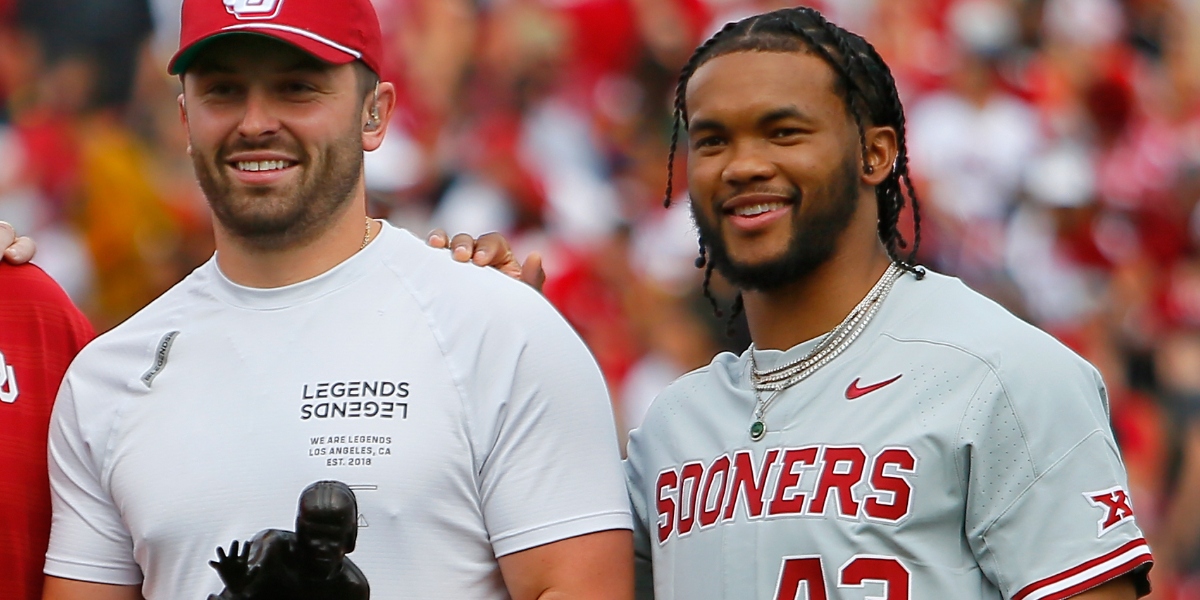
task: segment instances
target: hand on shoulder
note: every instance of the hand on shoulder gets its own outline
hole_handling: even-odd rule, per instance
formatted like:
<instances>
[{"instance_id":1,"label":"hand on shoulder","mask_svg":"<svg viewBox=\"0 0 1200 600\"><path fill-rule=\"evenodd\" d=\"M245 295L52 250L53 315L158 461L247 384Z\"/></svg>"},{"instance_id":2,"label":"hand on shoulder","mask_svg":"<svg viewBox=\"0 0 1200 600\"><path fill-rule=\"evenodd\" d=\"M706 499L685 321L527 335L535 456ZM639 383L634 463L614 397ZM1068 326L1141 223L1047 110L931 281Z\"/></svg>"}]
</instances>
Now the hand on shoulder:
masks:
<instances>
[{"instance_id":1,"label":"hand on shoulder","mask_svg":"<svg viewBox=\"0 0 1200 600\"><path fill-rule=\"evenodd\" d=\"M13 226L5 221L0 221L0 252L2 252L2 260L15 265L29 262L35 254L36 246L31 238L23 236L18 236Z\"/></svg>"},{"instance_id":2,"label":"hand on shoulder","mask_svg":"<svg viewBox=\"0 0 1200 600\"><path fill-rule=\"evenodd\" d=\"M507 240L502 234L494 232L483 234L477 239L468 234L460 233L451 237L442 229L434 229L427 238L428 245L435 248L447 248L451 250L452 256L457 262L471 262L479 266L491 267L529 285L541 293L545 279L541 255L535 252L528 255L523 263L518 261Z\"/></svg>"}]
</instances>

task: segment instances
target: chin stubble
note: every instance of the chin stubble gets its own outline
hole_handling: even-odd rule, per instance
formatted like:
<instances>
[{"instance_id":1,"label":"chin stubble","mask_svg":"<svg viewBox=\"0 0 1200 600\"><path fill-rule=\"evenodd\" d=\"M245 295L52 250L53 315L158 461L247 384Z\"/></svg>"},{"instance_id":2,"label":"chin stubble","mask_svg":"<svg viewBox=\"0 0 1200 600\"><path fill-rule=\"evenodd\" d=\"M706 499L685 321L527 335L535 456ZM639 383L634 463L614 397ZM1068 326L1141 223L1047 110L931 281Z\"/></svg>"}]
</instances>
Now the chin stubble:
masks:
<instances>
[{"instance_id":1,"label":"chin stubble","mask_svg":"<svg viewBox=\"0 0 1200 600\"><path fill-rule=\"evenodd\" d=\"M793 195L793 213L791 217L791 232L786 249L780 257L757 264L743 264L731 258L717 223L708 222L704 216L692 206L693 217L701 238L707 246L714 269L741 290L772 291L804 279L829 260L836 251L839 238L849 225L857 208L858 180L858 164L856 159L846 160L832 185L818 190L807 200L797 189ZM800 210L801 202L823 201L827 204L822 212L803 218Z\"/></svg>"},{"instance_id":2,"label":"chin stubble","mask_svg":"<svg viewBox=\"0 0 1200 600\"><path fill-rule=\"evenodd\" d=\"M363 160L360 137L355 131L353 137L347 135L329 147L324 160L316 166L319 172L309 171L296 186L276 194L256 194L253 189L243 193L235 192L231 179L220 172L223 162L210 162L194 153L192 158L198 182L214 214L224 229L251 247L263 250L279 250L301 245L316 237L333 223L335 217L349 203L362 171ZM311 168L315 165L311 158L304 163Z\"/></svg>"}]
</instances>

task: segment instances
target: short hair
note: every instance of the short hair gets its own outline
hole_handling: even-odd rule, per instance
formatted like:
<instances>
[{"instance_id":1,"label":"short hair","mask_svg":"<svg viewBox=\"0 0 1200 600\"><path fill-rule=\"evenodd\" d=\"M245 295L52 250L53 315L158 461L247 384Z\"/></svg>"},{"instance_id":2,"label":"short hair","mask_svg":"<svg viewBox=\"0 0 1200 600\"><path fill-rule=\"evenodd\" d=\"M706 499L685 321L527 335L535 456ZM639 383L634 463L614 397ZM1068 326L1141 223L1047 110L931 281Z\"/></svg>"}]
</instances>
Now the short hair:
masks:
<instances>
[{"instance_id":1,"label":"short hair","mask_svg":"<svg viewBox=\"0 0 1200 600\"><path fill-rule=\"evenodd\" d=\"M369 97L372 97L377 87L381 80L378 74L373 71L362 60L355 60L353 64L360 99L364 101Z\"/></svg>"}]
</instances>

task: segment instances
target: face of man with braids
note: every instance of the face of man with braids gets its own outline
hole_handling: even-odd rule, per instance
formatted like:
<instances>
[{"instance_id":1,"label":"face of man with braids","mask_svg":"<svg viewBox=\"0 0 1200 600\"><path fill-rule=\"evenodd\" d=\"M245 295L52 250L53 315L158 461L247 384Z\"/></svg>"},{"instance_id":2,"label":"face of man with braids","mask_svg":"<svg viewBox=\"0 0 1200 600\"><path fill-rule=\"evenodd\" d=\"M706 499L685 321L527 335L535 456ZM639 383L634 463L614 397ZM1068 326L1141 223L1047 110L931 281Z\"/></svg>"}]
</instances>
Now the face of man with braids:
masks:
<instances>
[{"instance_id":1,"label":"face of man with braids","mask_svg":"<svg viewBox=\"0 0 1200 600\"><path fill-rule=\"evenodd\" d=\"M862 143L857 125L837 87L836 73L823 58L806 51L784 52L750 50L718 55L699 66L687 84L688 184L694 217L715 268L741 289L769 291L805 278L840 253L864 245L877 249L874 187L864 178ZM866 221L856 235L845 235L852 222ZM878 136L877 127L863 133Z\"/></svg>"},{"instance_id":2,"label":"face of man with braids","mask_svg":"<svg viewBox=\"0 0 1200 600\"><path fill-rule=\"evenodd\" d=\"M904 114L891 72L868 41L831 23L813 9L797 7L767 13L727 25L698 48L682 69L675 96L675 115L664 203L669 206L673 196L672 174L681 127L687 131L688 186L700 238L699 267L706 267L704 293L721 314L707 286L712 270L718 270L743 291L768 293L785 289L798 292L858 258L871 262L882 253L899 267L921 278L924 272L913 263L921 237L919 200L909 178ZM898 229L899 215L910 206L914 235L910 243ZM734 303L730 323L743 308L741 293Z\"/></svg>"}]
</instances>

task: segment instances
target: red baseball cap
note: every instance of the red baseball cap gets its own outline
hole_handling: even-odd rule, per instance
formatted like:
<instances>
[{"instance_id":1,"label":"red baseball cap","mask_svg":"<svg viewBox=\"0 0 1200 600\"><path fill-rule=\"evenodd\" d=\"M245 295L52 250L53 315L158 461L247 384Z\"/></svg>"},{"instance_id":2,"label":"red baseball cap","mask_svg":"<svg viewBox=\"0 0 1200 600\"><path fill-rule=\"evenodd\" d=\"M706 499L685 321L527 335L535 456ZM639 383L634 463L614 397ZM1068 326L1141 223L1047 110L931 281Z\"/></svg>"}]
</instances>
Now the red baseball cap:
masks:
<instances>
[{"instance_id":1,"label":"red baseball cap","mask_svg":"<svg viewBox=\"0 0 1200 600\"><path fill-rule=\"evenodd\" d=\"M361 59L378 76L381 72L382 44L380 26L371 0L183 0L181 12L180 46L168 65L168 72L173 75L183 73L202 48L210 41L220 36L235 34L255 34L267 36L289 43L327 63L342 64Z\"/></svg>"}]
</instances>

